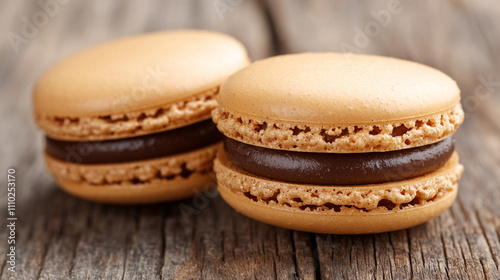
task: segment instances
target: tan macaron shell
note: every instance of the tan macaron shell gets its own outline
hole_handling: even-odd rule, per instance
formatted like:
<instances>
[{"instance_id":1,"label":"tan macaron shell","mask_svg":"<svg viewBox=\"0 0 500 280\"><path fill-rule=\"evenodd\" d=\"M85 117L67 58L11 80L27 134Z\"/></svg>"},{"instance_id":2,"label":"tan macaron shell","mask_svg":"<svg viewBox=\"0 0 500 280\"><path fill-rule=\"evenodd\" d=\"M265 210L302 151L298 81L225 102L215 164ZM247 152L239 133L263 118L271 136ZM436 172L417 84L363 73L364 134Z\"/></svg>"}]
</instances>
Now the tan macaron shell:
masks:
<instances>
[{"instance_id":1,"label":"tan macaron shell","mask_svg":"<svg viewBox=\"0 0 500 280\"><path fill-rule=\"evenodd\" d=\"M228 35L214 32L197 30L179 30L145 34L116 40L94 47L71 56L50 67L39 79L34 90L34 104L35 118L39 126L52 138L71 141L116 139L148 134L184 126L209 118L210 112L217 104L214 98L222 82L230 75L250 63L244 45Z\"/></svg>"},{"instance_id":2,"label":"tan macaron shell","mask_svg":"<svg viewBox=\"0 0 500 280\"><path fill-rule=\"evenodd\" d=\"M304 53L278 56L258 61L232 75L222 86L218 98L221 107L242 115L285 122L336 125L374 124L400 121L424 117L446 111L455 107L460 102L460 92L455 82L445 74L435 69L418 63L392 58L369 55L334 53Z\"/></svg>"},{"instance_id":3,"label":"tan macaron shell","mask_svg":"<svg viewBox=\"0 0 500 280\"><path fill-rule=\"evenodd\" d=\"M237 211L249 217L262 222L289 229L310 232L328 234L364 234L385 232L403 229L418 225L428 221L442 213L451 206L457 195L457 187L451 192L437 201L418 208L413 208L406 210L393 213L381 213L336 215L328 212L317 212L315 213L307 212L297 209L288 209L276 206L271 206L251 201L241 195L237 194L226 188L219 186L219 192L225 201Z\"/></svg>"},{"instance_id":4,"label":"tan macaron shell","mask_svg":"<svg viewBox=\"0 0 500 280\"><path fill-rule=\"evenodd\" d=\"M34 91L35 110L40 113L72 117L105 115L153 108L188 98L218 86L230 75L248 63L248 57L242 44L230 36L210 31L183 30L152 33L130 37L106 43L71 56L54 65L40 77Z\"/></svg>"},{"instance_id":5,"label":"tan macaron shell","mask_svg":"<svg viewBox=\"0 0 500 280\"><path fill-rule=\"evenodd\" d=\"M413 62L392 58L368 55L329 53L306 53L279 56L255 62L229 77L222 86L217 98L220 106L212 112L212 117L223 134L238 141L253 145L274 149L309 152L348 153L381 152L410 148L438 142L453 134L463 121L464 116L460 101L460 92L455 82L443 73L430 67Z\"/></svg>"},{"instance_id":6,"label":"tan macaron shell","mask_svg":"<svg viewBox=\"0 0 500 280\"><path fill-rule=\"evenodd\" d=\"M139 186L127 186L115 185L107 187L97 187L93 185L77 183L63 179L58 179L58 182L62 189L75 196L88 200L101 203L114 204L150 204L183 199L191 197L197 194L215 187L216 185L213 178L210 174L200 174L196 173L188 179L178 178L173 179L167 182L156 182L138 185Z\"/></svg>"}]
</instances>

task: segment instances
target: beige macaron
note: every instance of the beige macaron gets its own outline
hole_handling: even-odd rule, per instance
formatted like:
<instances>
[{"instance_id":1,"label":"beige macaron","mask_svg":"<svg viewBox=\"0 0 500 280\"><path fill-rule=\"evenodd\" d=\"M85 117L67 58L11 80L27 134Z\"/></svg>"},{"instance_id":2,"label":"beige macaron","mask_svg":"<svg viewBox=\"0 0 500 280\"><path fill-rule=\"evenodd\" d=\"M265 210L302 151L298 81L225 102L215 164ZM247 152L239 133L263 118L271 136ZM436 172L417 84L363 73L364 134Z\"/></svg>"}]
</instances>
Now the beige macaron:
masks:
<instances>
[{"instance_id":1,"label":"beige macaron","mask_svg":"<svg viewBox=\"0 0 500 280\"><path fill-rule=\"evenodd\" d=\"M463 171L454 148L452 136L463 120L459 89L452 79L440 71L418 63L392 58L369 55L330 53L306 53L278 56L255 62L234 74L222 86L218 97L219 107L211 114L218 128L225 136L225 149L218 154L215 164L220 194L233 208L247 216L271 224L292 229L322 233L354 234L390 231L406 228L428 221L449 207L457 195L458 181Z\"/></svg>"},{"instance_id":2,"label":"beige macaron","mask_svg":"<svg viewBox=\"0 0 500 280\"><path fill-rule=\"evenodd\" d=\"M220 136L210 120L210 113L217 105L215 98L221 84L227 77L248 64L249 60L244 46L232 37L220 33L198 30L176 30L145 34L114 40L77 53L53 65L37 81L34 91L34 115L36 122L46 135L46 148L45 155L48 168L64 190L80 197L100 202L124 204L152 203L183 198L194 195L197 191L213 184L210 174L213 159L219 146Z\"/></svg>"}]
</instances>

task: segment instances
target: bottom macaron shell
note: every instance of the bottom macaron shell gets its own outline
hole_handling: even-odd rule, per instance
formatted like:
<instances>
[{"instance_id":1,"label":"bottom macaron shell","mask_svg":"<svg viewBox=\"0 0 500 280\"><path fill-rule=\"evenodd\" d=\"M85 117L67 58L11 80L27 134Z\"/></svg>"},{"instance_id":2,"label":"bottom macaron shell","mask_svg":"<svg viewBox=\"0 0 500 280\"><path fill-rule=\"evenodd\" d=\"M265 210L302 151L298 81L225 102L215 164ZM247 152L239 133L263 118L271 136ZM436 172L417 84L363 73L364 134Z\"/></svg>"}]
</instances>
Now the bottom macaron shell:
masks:
<instances>
[{"instance_id":1,"label":"bottom macaron shell","mask_svg":"<svg viewBox=\"0 0 500 280\"><path fill-rule=\"evenodd\" d=\"M457 182L464 168L458 163L458 157L456 152L443 167L429 174L408 180L379 184L355 186L329 186L292 184L255 176L241 170L228 161L222 150L215 161L214 169L217 175L219 192L225 201L237 211L253 219L269 224L289 229L318 233L335 234L363 234L393 231L412 227L430 220L449 208L457 196L458 186Z\"/></svg>"},{"instance_id":2,"label":"bottom macaron shell","mask_svg":"<svg viewBox=\"0 0 500 280\"><path fill-rule=\"evenodd\" d=\"M48 170L52 173L62 189L71 194L84 199L97 202L113 204L146 204L177 200L190 197L205 190L215 187L215 177L211 171L212 163L216 153L222 145L218 143L206 147L185 153L147 160L122 163L104 164L82 164L65 162L54 158L45 152L45 159Z\"/></svg>"},{"instance_id":3,"label":"bottom macaron shell","mask_svg":"<svg viewBox=\"0 0 500 280\"><path fill-rule=\"evenodd\" d=\"M306 212L291 208L287 209L283 207L267 205L250 200L243 195L235 193L228 188L219 184L219 192L224 200L239 213L261 222L284 228L301 231L328 234L364 234L385 232L403 229L415 226L423 223L437 216L450 207L456 197L458 186L455 185L455 189L439 200L428 204L422 207L414 208L393 213L371 213L346 215L321 212Z\"/></svg>"},{"instance_id":4,"label":"bottom macaron shell","mask_svg":"<svg viewBox=\"0 0 500 280\"><path fill-rule=\"evenodd\" d=\"M100 187L87 184L79 184L72 181L61 179L57 180L61 188L68 193L81 198L95 202L113 204L149 204L170 201L178 200L191 197L208 189L214 188L216 186L213 175L194 173L188 179L178 178L162 182L148 183L129 186L111 185L113 186Z\"/></svg>"}]
</instances>

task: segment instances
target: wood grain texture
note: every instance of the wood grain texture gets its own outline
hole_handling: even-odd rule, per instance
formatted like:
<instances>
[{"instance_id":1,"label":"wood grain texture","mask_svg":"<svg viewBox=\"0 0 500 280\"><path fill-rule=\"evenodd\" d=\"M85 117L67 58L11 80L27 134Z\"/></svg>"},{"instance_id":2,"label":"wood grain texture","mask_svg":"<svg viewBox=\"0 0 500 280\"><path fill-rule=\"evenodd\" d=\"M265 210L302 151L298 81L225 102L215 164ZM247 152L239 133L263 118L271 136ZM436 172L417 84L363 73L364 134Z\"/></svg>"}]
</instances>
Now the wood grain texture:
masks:
<instances>
[{"instance_id":1,"label":"wood grain texture","mask_svg":"<svg viewBox=\"0 0 500 280\"><path fill-rule=\"evenodd\" d=\"M329 1L313 0L233 1L225 0L203 1L97 1L61 0L53 14L15 49L7 36L13 32L22 36L24 24L43 10L37 1L3 1L0 5L0 31L3 39L0 44L0 140L3 145L0 157L0 178L5 182L8 167L16 168L17 187L16 274L7 270L7 227L0 227L0 279L500 279L500 52L500 4L497 0L399 1ZM281 53L311 51L355 51L393 56L421 62L442 70L454 78L462 90L462 100L466 114L466 121L456 134L457 148L465 168L457 200L449 210L430 222L407 230L371 235L351 236L319 235L276 228L249 219L236 213L214 192L206 192L188 200L155 205L130 207L101 205L79 200L62 192L45 170L41 156L43 141L31 118L31 93L35 80L46 67L65 56L92 45L111 39L138 33L173 28L201 28L217 30L233 35L246 45L253 60ZM6 187L1 187L0 218L6 222ZM377 30L375 15L391 15Z\"/></svg>"}]
</instances>

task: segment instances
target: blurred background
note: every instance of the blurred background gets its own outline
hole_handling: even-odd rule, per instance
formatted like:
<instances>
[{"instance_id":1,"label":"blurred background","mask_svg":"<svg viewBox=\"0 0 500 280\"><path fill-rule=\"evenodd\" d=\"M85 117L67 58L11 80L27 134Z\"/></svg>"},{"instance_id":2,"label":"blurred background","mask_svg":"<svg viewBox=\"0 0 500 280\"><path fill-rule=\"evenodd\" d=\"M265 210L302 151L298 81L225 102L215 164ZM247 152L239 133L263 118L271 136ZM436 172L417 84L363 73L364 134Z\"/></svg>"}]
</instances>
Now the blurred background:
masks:
<instances>
[{"instance_id":1,"label":"blurred background","mask_svg":"<svg viewBox=\"0 0 500 280\"><path fill-rule=\"evenodd\" d=\"M32 245L32 249L20 249L21 266L33 276L50 272L51 266L49 244L54 241L46 233L63 231L65 216L59 217L59 212L75 211L73 204L85 210L87 220L109 214L113 219L131 212L141 215L140 209L120 209L101 207L74 199L59 191L51 177L45 172L41 155L43 141L32 120L31 92L37 78L48 66L66 56L90 46L116 38L145 32L185 28L208 29L230 34L240 40L247 48L253 60L284 53L330 51L366 53L397 57L423 63L441 70L456 80L462 91L462 103L467 116L465 122L456 135L457 147L466 170L461 182L458 200L449 212L429 224L442 228L441 223L454 229L457 251L471 240L475 241L463 258L482 259L481 263L471 262L469 267L498 272L500 249L499 243L500 225L500 109L500 2L496 0L471 0L423 1L401 0L376 1L271 0L267 1L247 0L187 0L179 1L161 0L125 1L70 0L10 1L0 0L0 108L1 172L10 167L16 167L20 178L18 190L18 206L26 221L18 230L25 233L24 241ZM450 272L453 267L447 264L436 269ZM234 213L231 219L247 221ZM59 224L46 220L47 215L53 217ZM0 197L5 197L6 189L1 188ZM0 208L3 212L6 201L1 200ZM335 244L335 240L325 240L325 244ZM74 258L83 253L75 249ZM214 205L224 204L217 198ZM59 211L49 210L54 206L58 207ZM3 244L0 253L5 256ZM487 244L475 248L474 244ZM478 217L486 214L487 220ZM5 229L1 229L0 234L5 235Z\"/></svg>"}]
</instances>

